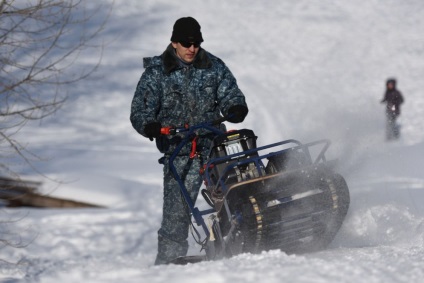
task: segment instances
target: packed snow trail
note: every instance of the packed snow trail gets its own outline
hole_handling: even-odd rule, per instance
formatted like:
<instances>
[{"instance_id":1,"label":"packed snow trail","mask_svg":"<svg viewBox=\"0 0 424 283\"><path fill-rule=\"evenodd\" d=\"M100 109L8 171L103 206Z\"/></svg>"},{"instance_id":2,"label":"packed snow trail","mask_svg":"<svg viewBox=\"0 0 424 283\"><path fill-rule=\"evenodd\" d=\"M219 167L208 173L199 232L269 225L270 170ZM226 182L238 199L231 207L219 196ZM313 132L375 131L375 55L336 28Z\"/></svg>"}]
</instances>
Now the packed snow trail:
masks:
<instances>
[{"instance_id":1,"label":"packed snow trail","mask_svg":"<svg viewBox=\"0 0 424 283\"><path fill-rule=\"evenodd\" d=\"M383 0L344 2L324 1L273 1L266 4L256 1L189 1L183 6L168 0L130 1L116 3L103 35L106 42L102 63L95 78L69 88L70 100L56 115L21 131L28 148L50 161L36 163L38 169L51 178L61 180L62 185L43 179L45 193L106 205L107 209L62 210L2 209L1 222L7 222L2 231L7 240L22 244L21 248L3 247L1 259L19 264L0 262L0 277L3 282L160 282L283 282L419 282L424 276L424 176L421 165L424 154L424 99L422 93L424 86L424 42L421 37L424 26L424 6L421 0L401 1ZM205 41L202 46L223 59L234 74L249 103L250 111L246 121L236 127L252 128L258 137L258 146L294 137L304 142L325 138L332 139L331 157L339 159L340 169L350 188L351 206L342 229L328 250L312 254L288 255L279 251L269 251L257 255L243 254L230 259L184 266L152 266L156 255L157 231L161 222L162 182L162 167L156 162L160 156L151 142L139 136L131 127L129 120L129 108L136 84L142 72L142 57L160 54L169 42L172 25L177 18L192 15L200 22ZM398 142L386 143L384 139L384 107L379 102L383 95L385 79L395 75L406 101L401 113L402 137ZM190 253L199 253L199 247L191 240ZM27 169L21 170L31 178L41 178ZM84 64L91 62L88 54L87 59L77 63Z\"/></svg>"}]
</instances>

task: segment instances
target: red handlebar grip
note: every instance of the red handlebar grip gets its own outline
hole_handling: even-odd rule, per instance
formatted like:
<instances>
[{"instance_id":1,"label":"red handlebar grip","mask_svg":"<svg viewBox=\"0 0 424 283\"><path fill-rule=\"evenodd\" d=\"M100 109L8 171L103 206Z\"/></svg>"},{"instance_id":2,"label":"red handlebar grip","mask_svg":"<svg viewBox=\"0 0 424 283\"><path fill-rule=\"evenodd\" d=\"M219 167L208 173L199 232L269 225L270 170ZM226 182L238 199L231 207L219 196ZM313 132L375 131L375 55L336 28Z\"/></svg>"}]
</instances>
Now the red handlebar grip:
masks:
<instances>
[{"instance_id":1,"label":"red handlebar grip","mask_svg":"<svg viewBox=\"0 0 424 283\"><path fill-rule=\"evenodd\" d=\"M162 127L161 130L161 134L164 135L170 135L171 131L171 127Z\"/></svg>"}]
</instances>

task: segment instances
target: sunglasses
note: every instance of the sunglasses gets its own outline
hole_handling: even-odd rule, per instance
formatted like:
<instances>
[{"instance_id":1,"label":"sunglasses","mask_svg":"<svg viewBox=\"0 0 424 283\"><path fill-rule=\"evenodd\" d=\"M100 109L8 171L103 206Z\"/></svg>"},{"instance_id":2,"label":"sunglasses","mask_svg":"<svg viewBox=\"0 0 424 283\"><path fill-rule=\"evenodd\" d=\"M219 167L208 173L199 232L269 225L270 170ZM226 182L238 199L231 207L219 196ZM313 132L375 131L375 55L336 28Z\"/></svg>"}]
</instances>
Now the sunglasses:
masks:
<instances>
[{"instance_id":1,"label":"sunglasses","mask_svg":"<svg viewBox=\"0 0 424 283\"><path fill-rule=\"evenodd\" d=\"M189 48L193 45L196 48L200 47L201 43L202 42L194 42L180 41L179 43L185 48Z\"/></svg>"}]
</instances>

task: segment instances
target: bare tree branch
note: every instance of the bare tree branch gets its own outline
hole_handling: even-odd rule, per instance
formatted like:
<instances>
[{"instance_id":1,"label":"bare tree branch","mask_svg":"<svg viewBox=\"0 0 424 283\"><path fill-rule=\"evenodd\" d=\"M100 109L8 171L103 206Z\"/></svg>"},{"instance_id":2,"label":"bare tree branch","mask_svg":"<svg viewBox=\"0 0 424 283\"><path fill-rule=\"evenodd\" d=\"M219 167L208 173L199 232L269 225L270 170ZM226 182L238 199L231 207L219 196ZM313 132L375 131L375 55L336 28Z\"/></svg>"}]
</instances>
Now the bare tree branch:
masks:
<instances>
[{"instance_id":1,"label":"bare tree branch","mask_svg":"<svg viewBox=\"0 0 424 283\"><path fill-rule=\"evenodd\" d=\"M80 0L30 0L24 1L0 0L0 148L0 175L10 173L11 169L4 160L4 156L14 155L31 165L31 155L20 142L12 137L30 121L42 119L56 112L66 101L67 95L65 86L88 78L98 67L102 58L104 44L97 40L104 28L110 14L106 14L99 22L98 13L105 7L101 6L89 9L85 6L87 2ZM97 60L87 65L81 64L81 56L89 49L97 50L98 56Z\"/></svg>"},{"instance_id":2,"label":"bare tree branch","mask_svg":"<svg viewBox=\"0 0 424 283\"><path fill-rule=\"evenodd\" d=\"M27 150L27 146L16 138L18 133L31 121L42 119L56 112L67 101L66 85L73 84L89 77L98 67L102 58L104 44L96 42L108 19L109 13L98 22L98 12L105 7L99 6L94 9L87 9L83 0L28 0L24 1L0 0L0 177L20 178L19 173L13 169L13 163L24 163L35 172L48 178L35 167L35 161L43 160L38 156ZM0 221L0 246L24 247L30 242L24 242L18 233L12 233L6 228L11 221ZM81 57L84 52L91 49L96 50L99 58L93 63L82 64Z\"/></svg>"}]
</instances>

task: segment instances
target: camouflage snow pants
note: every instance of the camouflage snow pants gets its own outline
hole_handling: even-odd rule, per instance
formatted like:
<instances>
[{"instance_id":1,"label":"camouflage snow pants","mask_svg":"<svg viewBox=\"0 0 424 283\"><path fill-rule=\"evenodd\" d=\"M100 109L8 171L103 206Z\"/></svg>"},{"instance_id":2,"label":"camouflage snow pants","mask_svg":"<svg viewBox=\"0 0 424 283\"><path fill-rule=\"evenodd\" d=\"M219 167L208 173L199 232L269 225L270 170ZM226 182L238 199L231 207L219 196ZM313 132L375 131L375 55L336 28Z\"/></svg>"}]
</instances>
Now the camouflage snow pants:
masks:
<instances>
[{"instance_id":1,"label":"camouflage snow pants","mask_svg":"<svg viewBox=\"0 0 424 283\"><path fill-rule=\"evenodd\" d=\"M189 210L181 194L179 186L170 169L168 163L170 158L165 158L164 163L164 184L163 213L161 227L158 232L158 253L155 261L155 265L164 264L180 256L185 256L188 250L188 236L190 221ZM186 156L177 156L174 162L177 171L184 183L194 204L196 200L202 183L202 177L199 173L201 166L203 166L201 158L190 159Z\"/></svg>"}]
</instances>

